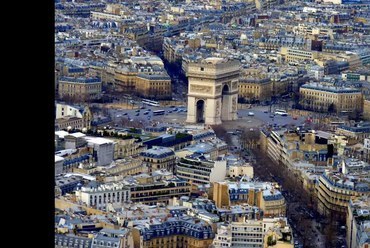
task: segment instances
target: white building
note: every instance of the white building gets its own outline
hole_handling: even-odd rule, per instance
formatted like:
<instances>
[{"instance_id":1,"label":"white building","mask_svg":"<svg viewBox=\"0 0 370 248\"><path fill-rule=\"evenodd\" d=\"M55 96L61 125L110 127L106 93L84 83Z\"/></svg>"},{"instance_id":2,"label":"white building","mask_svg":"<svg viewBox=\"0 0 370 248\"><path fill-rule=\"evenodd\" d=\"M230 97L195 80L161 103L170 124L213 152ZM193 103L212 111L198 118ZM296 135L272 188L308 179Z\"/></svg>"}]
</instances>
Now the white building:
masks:
<instances>
[{"instance_id":1,"label":"white building","mask_svg":"<svg viewBox=\"0 0 370 248\"><path fill-rule=\"evenodd\" d=\"M226 174L226 160L222 160L216 161L207 160L202 154L194 154L184 157L186 158L181 158L176 167L176 175L180 178L191 181L195 184L208 184L212 182L219 182L224 181Z\"/></svg>"},{"instance_id":2,"label":"white building","mask_svg":"<svg viewBox=\"0 0 370 248\"><path fill-rule=\"evenodd\" d=\"M370 139L369 138L365 138L364 141L364 149L365 149L369 150L370 148Z\"/></svg>"},{"instance_id":3,"label":"white building","mask_svg":"<svg viewBox=\"0 0 370 248\"><path fill-rule=\"evenodd\" d=\"M310 70L308 72L308 76L310 76L310 77L315 79L318 80L322 79L324 76L324 67L323 67L316 65L314 66L312 66Z\"/></svg>"},{"instance_id":4,"label":"white building","mask_svg":"<svg viewBox=\"0 0 370 248\"><path fill-rule=\"evenodd\" d=\"M114 146L115 146L114 142L108 139L99 137L86 137L86 140L88 144L88 147L92 147L94 150L93 155L96 161L96 165L99 166L105 166L111 164L114 158Z\"/></svg>"},{"instance_id":5,"label":"white building","mask_svg":"<svg viewBox=\"0 0 370 248\"><path fill-rule=\"evenodd\" d=\"M55 155L55 176L63 173L63 166L64 158L59 156Z\"/></svg>"},{"instance_id":6,"label":"white building","mask_svg":"<svg viewBox=\"0 0 370 248\"><path fill-rule=\"evenodd\" d=\"M248 164L243 164L245 165L235 165L229 166L228 171L228 176L231 177L241 177L246 176L253 179L254 171L252 166Z\"/></svg>"},{"instance_id":7,"label":"white building","mask_svg":"<svg viewBox=\"0 0 370 248\"><path fill-rule=\"evenodd\" d=\"M245 222L233 222L227 226L223 225L219 228L213 243L215 248L228 247L258 247L263 248L265 228L264 229L263 221L259 220L248 220Z\"/></svg>"},{"instance_id":8,"label":"white building","mask_svg":"<svg viewBox=\"0 0 370 248\"><path fill-rule=\"evenodd\" d=\"M130 188L125 185L126 184L120 183L114 183L110 184L104 184L94 187L82 187L81 189L76 191L76 195L77 199L81 201L90 207L94 207L101 210L106 208L108 203L122 203L130 201Z\"/></svg>"},{"instance_id":9,"label":"white building","mask_svg":"<svg viewBox=\"0 0 370 248\"><path fill-rule=\"evenodd\" d=\"M75 132L77 133L71 133L67 135L64 136L64 142L65 140L64 146L65 144L65 149L76 149L76 148L84 146L86 144L86 140L85 139L86 135L85 134L80 132Z\"/></svg>"},{"instance_id":10,"label":"white building","mask_svg":"<svg viewBox=\"0 0 370 248\"><path fill-rule=\"evenodd\" d=\"M290 232L290 239L291 237L291 230L287 223L286 218L265 218L261 220L247 220L244 222L232 222L228 225L222 225L218 228L217 233L215 237L213 242L214 248L233 247L241 247L246 248L250 247L259 248L257 247L263 248L265 243L265 237L268 231L273 231L282 227L284 228L284 231Z\"/></svg>"},{"instance_id":11,"label":"white building","mask_svg":"<svg viewBox=\"0 0 370 248\"><path fill-rule=\"evenodd\" d=\"M81 110L78 109L72 106L64 104L56 104L56 117L54 118L59 119L68 116L68 117L72 117L83 118L81 111Z\"/></svg>"}]
</instances>

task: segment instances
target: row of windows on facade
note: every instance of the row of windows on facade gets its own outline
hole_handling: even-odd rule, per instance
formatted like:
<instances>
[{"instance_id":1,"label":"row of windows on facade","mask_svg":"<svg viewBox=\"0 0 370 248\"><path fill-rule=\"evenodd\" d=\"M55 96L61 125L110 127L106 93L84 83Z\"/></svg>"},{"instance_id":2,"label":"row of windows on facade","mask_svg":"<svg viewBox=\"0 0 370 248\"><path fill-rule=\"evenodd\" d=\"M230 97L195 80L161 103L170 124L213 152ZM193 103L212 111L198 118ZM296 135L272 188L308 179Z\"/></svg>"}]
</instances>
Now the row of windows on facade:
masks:
<instances>
[{"instance_id":1,"label":"row of windows on facade","mask_svg":"<svg viewBox=\"0 0 370 248\"><path fill-rule=\"evenodd\" d=\"M338 93L325 93L309 91L303 91L301 92L308 95L317 96L321 96L327 98L336 98L338 97ZM341 97L344 98L354 98L359 96L349 95L345 95ZM360 92L357 93L360 94ZM341 93L344 94L346 93Z\"/></svg>"},{"instance_id":2,"label":"row of windows on facade","mask_svg":"<svg viewBox=\"0 0 370 248\"><path fill-rule=\"evenodd\" d=\"M107 242L107 243L106 245L103 241L97 242L99 241L95 240L94 239L93 244L98 245L98 242L100 246L114 247L118 247L118 244L116 243L112 244L111 242Z\"/></svg>"}]
</instances>

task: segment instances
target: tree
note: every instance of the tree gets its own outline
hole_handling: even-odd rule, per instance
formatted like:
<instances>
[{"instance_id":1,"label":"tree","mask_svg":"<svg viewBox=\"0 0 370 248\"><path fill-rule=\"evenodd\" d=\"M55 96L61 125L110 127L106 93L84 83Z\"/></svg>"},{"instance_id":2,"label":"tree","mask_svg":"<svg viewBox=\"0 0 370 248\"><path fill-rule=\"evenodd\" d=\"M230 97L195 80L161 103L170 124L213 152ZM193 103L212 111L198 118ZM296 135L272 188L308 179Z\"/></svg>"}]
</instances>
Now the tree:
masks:
<instances>
[{"instance_id":1,"label":"tree","mask_svg":"<svg viewBox=\"0 0 370 248\"><path fill-rule=\"evenodd\" d=\"M271 234L269 237L268 235L268 239L267 242L268 246L272 246L276 245L277 242L276 241Z\"/></svg>"},{"instance_id":2,"label":"tree","mask_svg":"<svg viewBox=\"0 0 370 248\"><path fill-rule=\"evenodd\" d=\"M331 103L328 107L328 112L331 113L335 113L336 111L336 109L334 103Z\"/></svg>"}]
</instances>

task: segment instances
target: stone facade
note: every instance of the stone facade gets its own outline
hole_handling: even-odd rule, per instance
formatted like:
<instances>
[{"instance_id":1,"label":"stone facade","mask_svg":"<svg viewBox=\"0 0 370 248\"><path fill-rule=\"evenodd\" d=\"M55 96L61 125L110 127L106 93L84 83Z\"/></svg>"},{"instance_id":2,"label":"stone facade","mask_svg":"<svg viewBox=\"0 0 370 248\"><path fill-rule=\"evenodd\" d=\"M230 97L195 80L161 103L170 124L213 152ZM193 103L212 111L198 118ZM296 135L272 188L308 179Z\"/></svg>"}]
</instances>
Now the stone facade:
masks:
<instances>
[{"instance_id":1,"label":"stone facade","mask_svg":"<svg viewBox=\"0 0 370 248\"><path fill-rule=\"evenodd\" d=\"M233 120L237 119L238 80L240 71L238 62L219 58L209 58L197 63L189 63L187 73L189 80L188 103L188 108L187 123L196 123L203 122L206 124L221 124L222 120Z\"/></svg>"}]
</instances>

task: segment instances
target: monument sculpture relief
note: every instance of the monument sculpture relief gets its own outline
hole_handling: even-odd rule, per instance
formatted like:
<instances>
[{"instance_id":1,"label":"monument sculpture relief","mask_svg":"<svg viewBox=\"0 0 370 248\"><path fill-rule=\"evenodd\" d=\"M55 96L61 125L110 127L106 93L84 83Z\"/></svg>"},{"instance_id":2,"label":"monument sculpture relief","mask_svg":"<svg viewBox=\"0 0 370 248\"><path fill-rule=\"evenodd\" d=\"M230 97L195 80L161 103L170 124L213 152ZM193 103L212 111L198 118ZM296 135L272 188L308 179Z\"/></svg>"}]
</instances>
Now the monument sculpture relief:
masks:
<instances>
[{"instance_id":1,"label":"monument sculpture relief","mask_svg":"<svg viewBox=\"0 0 370 248\"><path fill-rule=\"evenodd\" d=\"M212 88L211 86L195 85L190 85L191 87L191 92L198 93L207 93L211 94L212 92L211 93Z\"/></svg>"}]
</instances>

